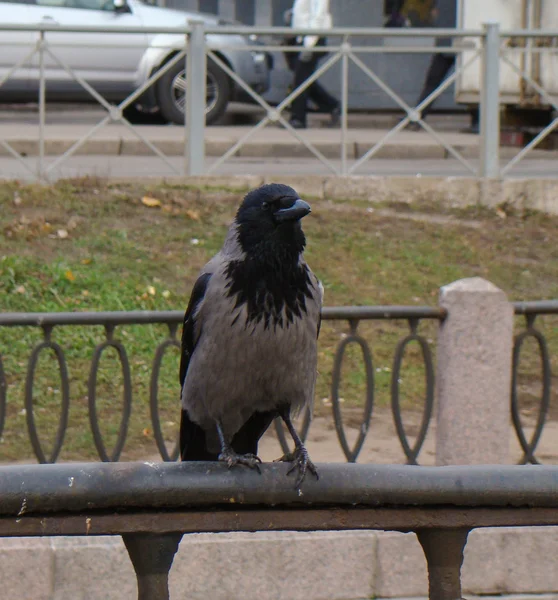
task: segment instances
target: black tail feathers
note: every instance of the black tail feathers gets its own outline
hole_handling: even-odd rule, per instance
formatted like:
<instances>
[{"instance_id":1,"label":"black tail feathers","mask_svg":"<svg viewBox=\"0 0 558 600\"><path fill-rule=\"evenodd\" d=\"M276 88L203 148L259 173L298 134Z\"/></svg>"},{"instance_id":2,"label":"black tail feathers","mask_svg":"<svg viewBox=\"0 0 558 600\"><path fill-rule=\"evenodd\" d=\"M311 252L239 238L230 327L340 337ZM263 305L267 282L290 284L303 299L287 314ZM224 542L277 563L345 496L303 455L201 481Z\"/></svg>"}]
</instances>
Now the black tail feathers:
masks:
<instances>
[{"instance_id":1,"label":"black tail feathers","mask_svg":"<svg viewBox=\"0 0 558 600\"><path fill-rule=\"evenodd\" d=\"M181 415L180 438L180 456L182 461L218 461L218 455L207 450L205 431L190 419L187 411L183 409ZM277 415L275 411L263 412L255 412L234 436L230 446L237 454L257 454L259 440Z\"/></svg>"}]
</instances>

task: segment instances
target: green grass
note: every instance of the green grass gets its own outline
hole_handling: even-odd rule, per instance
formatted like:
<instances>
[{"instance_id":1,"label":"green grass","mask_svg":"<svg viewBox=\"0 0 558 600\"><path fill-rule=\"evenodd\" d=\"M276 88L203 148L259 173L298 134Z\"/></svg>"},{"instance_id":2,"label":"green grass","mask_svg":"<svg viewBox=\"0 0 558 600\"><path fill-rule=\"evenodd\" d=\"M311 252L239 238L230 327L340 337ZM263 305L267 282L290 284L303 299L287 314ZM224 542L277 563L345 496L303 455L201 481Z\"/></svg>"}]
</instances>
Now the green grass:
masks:
<instances>
[{"instance_id":1,"label":"green grass","mask_svg":"<svg viewBox=\"0 0 558 600\"><path fill-rule=\"evenodd\" d=\"M111 184L93 179L62 182L51 187L0 184L0 294L2 311L72 311L184 309L198 269L219 249L239 198L226 190L204 191L202 201L187 187L176 185ZM558 298L558 249L554 241L558 219L534 213L523 215L477 208L455 211L425 200L414 206L386 203L371 212L363 201L333 203L314 201L312 216L304 221L308 240L307 259L325 285L325 305L411 304L436 306L440 286L462 277L483 276L505 290L510 299L532 300ZM106 339L103 327L55 327L51 338L63 348L68 363L70 386L70 418L60 459L91 459L96 457L88 420L87 386L93 350ZM133 391L132 415L123 458L156 455L149 409L149 388L154 349L170 335L165 325L118 327L114 336L124 344L131 364ZM40 328L0 328L0 351L8 383L7 423L0 444L0 460L27 460L32 454L25 426L24 402L25 376L31 349L43 340ZM376 402L379 407L389 405L392 362L397 342L409 332L407 322L362 322L357 331L369 342L373 354ZM33 399L34 415L46 453L51 448L60 413L61 383L52 352L42 351L37 367ZM107 349L102 357L97 386L97 409L109 455L120 425L123 388L121 371L115 350ZM166 440L175 440L179 420L178 350L171 348L165 356L160 384L161 423ZM343 322L327 322L322 325L316 412L327 411L332 368L337 345L349 328ZM408 345L400 378L401 404L406 407L420 407L424 393L424 371L417 343ZM349 409L363 405L365 378L359 347L351 344L346 351L340 395ZM532 407L538 391L535 345L527 344L522 359L522 396L526 411ZM537 323L547 336L556 373L558 341L557 318L537 318ZM435 343L436 322L422 322L418 331ZM144 195L157 199L161 205L149 208L141 202ZM428 215L446 216L444 223L432 223ZM393 214L383 215L381 208L390 209Z\"/></svg>"}]
</instances>

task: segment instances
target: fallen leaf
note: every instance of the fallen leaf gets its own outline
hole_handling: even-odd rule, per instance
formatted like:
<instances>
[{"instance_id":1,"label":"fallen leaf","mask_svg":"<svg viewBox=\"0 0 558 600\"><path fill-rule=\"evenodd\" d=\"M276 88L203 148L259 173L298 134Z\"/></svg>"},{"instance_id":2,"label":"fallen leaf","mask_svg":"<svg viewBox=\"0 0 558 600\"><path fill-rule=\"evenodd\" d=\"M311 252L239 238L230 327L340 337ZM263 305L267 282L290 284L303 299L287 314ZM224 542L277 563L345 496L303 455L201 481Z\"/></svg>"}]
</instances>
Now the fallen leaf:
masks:
<instances>
[{"instance_id":1,"label":"fallen leaf","mask_svg":"<svg viewBox=\"0 0 558 600\"><path fill-rule=\"evenodd\" d=\"M24 294L26 291L25 287L22 285L21 285L16 288L15 287L15 292L20 294Z\"/></svg>"},{"instance_id":2,"label":"fallen leaf","mask_svg":"<svg viewBox=\"0 0 558 600\"><path fill-rule=\"evenodd\" d=\"M507 218L505 211L500 208L496 208L496 213L500 218L505 219Z\"/></svg>"},{"instance_id":3,"label":"fallen leaf","mask_svg":"<svg viewBox=\"0 0 558 600\"><path fill-rule=\"evenodd\" d=\"M143 436L147 437L151 435L151 432L149 428L144 428L142 432L143 434Z\"/></svg>"},{"instance_id":4,"label":"fallen leaf","mask_svg":"<svg viewBox=\"0 0 558 600\"><path fill-rule=\"evenodd\" d=\"M163 298L167 299L169 298L171 294L169 290L164 290L162 293Z\"/></svg>"},{"instance_id":5,"label":"fallen leaf","mask_svg":"<svg viewBox=\"0 0 558 600\"><path fill-rule=\"evenodd\" d=\"M185 213L190 219L198 221L200 219L200 215L199 211L193 210L194 209L189 209L185 211Z\"/></svg>"},{"instance_id":6,"label":"fallen leaf","mask_svg":"<svg viewBox=\"0 0 558 600\"><path fill-rule=\"evenodd\" d=\"M150 207L160 207L162 203L161 202L161 201L155 198L148 196L144 196L141 201L145 206Z\"/></svg>"},{"instance_id":7,"label":"fallen leaf","mask_svg":"<svg viewBox=\"0 0 558 600\"><path fill-rule=\"evenodd\" d=\"M147 289L147 293L152 296L155 296L156 294L156 289L152 286L148 286Z\"/></svg>"},{"instance_id":8,"label":"fallen leaf","mask_svg":"<svg viewBox=\"0 0 558 600\"><path fill-rule=\"evenodd\" d=\"M61 229L57 230L57 237L60 239L64 239L68 238L68 231L64 229Z\"/></svg>"},{"instance_id":9,"label":"fallen leaf","mask_svg":"<svg viewBox=\"0 0 558 600\"><path fill-rule=\"evenodd\" d=\"M71 270L67 270L64 275L67 280L71 282L75 281L75 276Z\"/></svg>"},{"instance_id":10,"label":"fallen leaf","mask_svg":"<svg viewBox=\"0 0 558 600\"><path fill-rule=\"evenodd\" d=\"M67 228L70 230L77 228L81 221L85 220L84 219L75 215L70 217L67 223Z\"/></svg>"},{"instance_id":11,"label":"fallen leaf","mask_svg":"<svg viewBox=\"0 0 558 600\"><path fill-rule=\"evenodd\" d=\"M81 264L86 265L87 265L91 264L92 260L91 258L86 258L81 260Z\"/></svg>"},{"instance_id":12,"label":"fallen leaf","mask_svg":"<svg viewBox=\"0 0 558 600\"><path fill-rule=\"evenodd\" d=\"M82 290L81 294L85 297L89 296L89 291L87 290Z\"/></svg>"}]
</instances>

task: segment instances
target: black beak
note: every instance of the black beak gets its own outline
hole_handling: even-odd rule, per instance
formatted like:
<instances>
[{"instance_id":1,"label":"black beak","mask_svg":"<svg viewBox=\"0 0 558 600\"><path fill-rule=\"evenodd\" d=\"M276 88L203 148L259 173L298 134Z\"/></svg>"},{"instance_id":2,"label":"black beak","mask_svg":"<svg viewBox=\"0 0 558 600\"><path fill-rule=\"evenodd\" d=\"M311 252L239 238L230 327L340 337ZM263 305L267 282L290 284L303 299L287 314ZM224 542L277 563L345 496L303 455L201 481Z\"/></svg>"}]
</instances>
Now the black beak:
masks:
<instances>
[{"instance_id":1,"label":"black beak","mask_svg":"<svg viewBox=\"0 0 558 600\"><path fill-rule=\"evenodd\" d=\"M279 222L291 221L295 221L299 220L311 212L310 205L306 202L298 198L291 207L280 209L275 212L274 215L275 220Z\"/></svg>"}]
</instances>

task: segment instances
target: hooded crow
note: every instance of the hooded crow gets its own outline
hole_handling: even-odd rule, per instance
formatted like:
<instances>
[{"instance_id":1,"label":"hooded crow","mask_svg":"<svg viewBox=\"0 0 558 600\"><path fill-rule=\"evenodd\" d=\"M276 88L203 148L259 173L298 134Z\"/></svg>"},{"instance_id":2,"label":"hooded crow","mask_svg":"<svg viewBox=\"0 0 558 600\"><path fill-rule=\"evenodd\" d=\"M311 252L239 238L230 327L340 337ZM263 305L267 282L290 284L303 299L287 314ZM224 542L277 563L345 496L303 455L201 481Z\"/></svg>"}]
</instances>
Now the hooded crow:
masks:
<instances>
[{"instance_id":1,"label":"hooded crow","mask_svg":"<svg viewBox=\"0 0 558 600\"><path fill-rule=\"evenodd\" d=\"M317 363L317 343L323 294L323 287L304 260L305 237L300 222L310 211L310 206L288 185L268 184L249 192L244 199L229 230L222 248L202 269L193 289L184 319L182 338L180 373L182 411L180 435L181 459L185 461L220 460L230 467L241 464L258 469L257 443L275 417L282 418L294 441L294 451L278 459L293 463L288 473L298 469L297 488L308 470L317 477L317 472L292 422L293 416L313 402Z\"/></svg>"}]
</instances>

